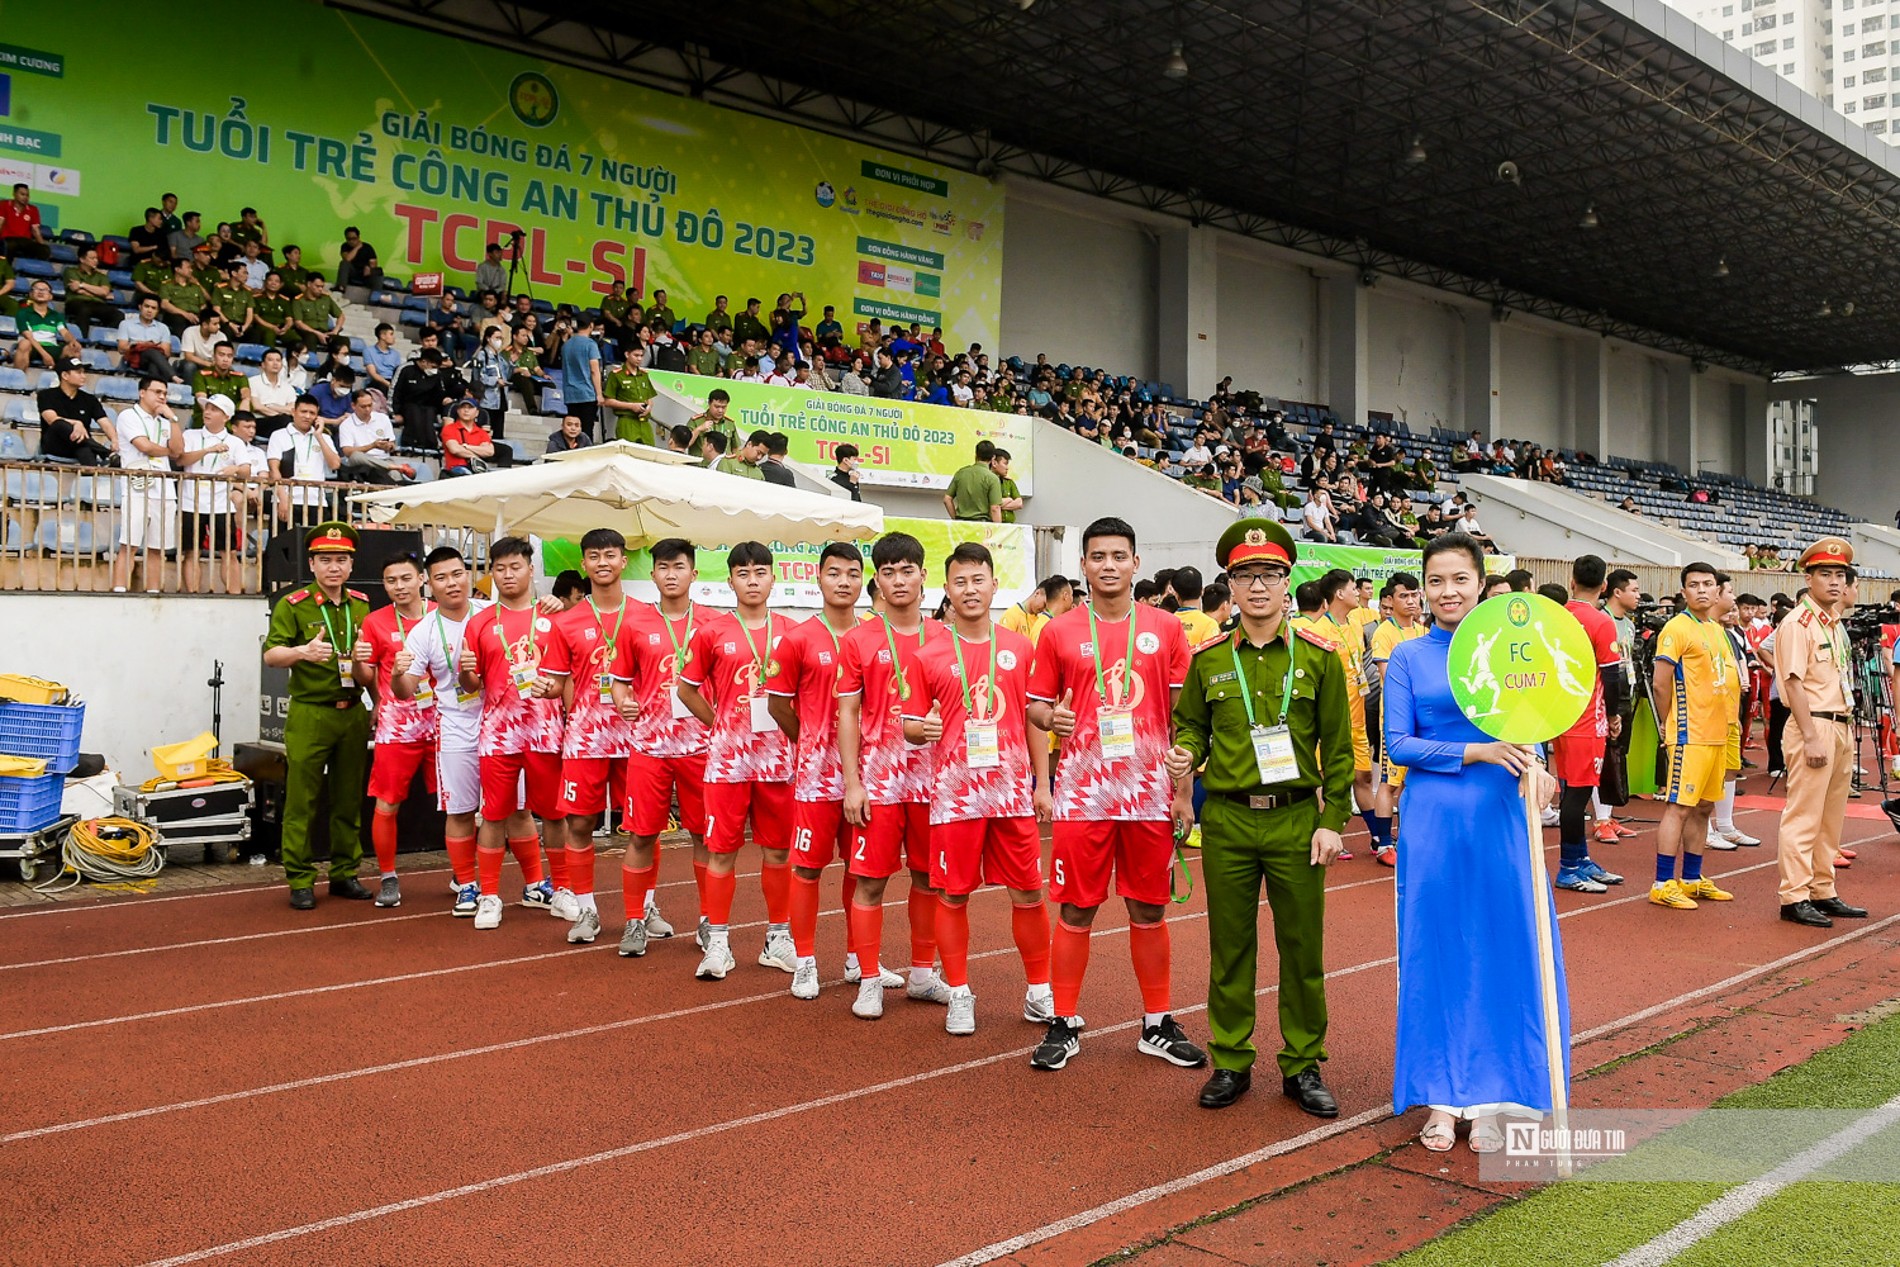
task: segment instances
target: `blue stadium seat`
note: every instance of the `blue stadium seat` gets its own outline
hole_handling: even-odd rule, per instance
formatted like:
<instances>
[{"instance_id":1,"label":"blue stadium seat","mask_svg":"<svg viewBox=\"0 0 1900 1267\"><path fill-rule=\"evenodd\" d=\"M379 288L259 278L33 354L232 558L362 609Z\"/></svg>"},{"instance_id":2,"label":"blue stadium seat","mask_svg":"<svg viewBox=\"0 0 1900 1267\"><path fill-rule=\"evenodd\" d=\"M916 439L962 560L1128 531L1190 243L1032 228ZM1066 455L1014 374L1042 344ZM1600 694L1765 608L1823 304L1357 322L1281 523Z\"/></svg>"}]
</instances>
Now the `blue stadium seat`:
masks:
<instances>
[{"instance_id":1,"label":"blue stadium seat","mask_svg":"<svg viewBox=\"0 0 1900 1267\"><path fill-rule=\"evenodd\" d=\"M398 322L400 326L411 326L419 328L423 327L427 321L425 311L413 309L404 309L399 317Z\"/></svg>"},{"instance_id":2,"label":"blue stadium seat","mask_svg":"<svg viewBox=\"0 0 1900 1267\"><path fill-rule=\"evenodd\" d=\"M0 390L20 392L29 390L26 372L10 366L0 367Z\"/></svg>"},{"instance_id":3,"label":"blue stadium seat","mask_svg":"<svg viewBox=\"0 0 1900 1267\"><path fill-rule=\"evenodd\" d=\"M236 360L242 363L255 365L260 363L267 349L264 344L246 342L238 344L236 352Z\"/></svg>"},{"instance_id":4,"label":"blue stadium seat","mask_svg":"<svg viewBox=\"0 0 1900 1267\"><path fill-rule=\"evenodd\" d=\"M58 375L51 370L27 371L30 389L35 392L54 388L58 386Z\"/></svg>"},{"instance_id":5,"label":"blue stadium seat","mask_svg":"<svg viewBox=\"0 0 1900 1267\"><path fill-rule=\"evenodd\" d=\"M85 342L94 347L108 349L114 349L117 345L117 331L115 327L99 326L94 326L86 333Z\"/></svg>"},{"instance_id":6,"label":"blue stadium seat","mask_svg":"<svg viewBox=\"0 0 1900 1267\"><path fill-rule=\"evenodd\" d=\"M63 514L43 517L35 537L35 547L43 553L69 557L94 557L102 551L95 539L94 524L71 514Z\"/></svg>"},{"instance_id":7,"label":"blue stadium seat","mask_svg":"<svg viewBox=\"0 0 1900 1267\"><path fill-rule=\"evenodd\" d=\"M98 507L115 507L121 504L121 484L119 479L108 477L81 477L76 493L78 500L87 505Z\"/></svg>"},{"instance_id":8,"label":"blue stadium seat","mask_svg":"<svg viewBox=\"0 0 1900 1267\"><path fill-rule=\"evenodd\" d=\"M18 430L12 427L0 432L0 460L11 461L23 461L29 459L31 455L25 440ZM14 423L30 420L31 408L26 401L9 399L5 408L5 422ZM27 418L19 417L18 413L28 414Z\"/></svg>"},{"instance_id":9,"label":"blue stadium seat","mask_svg":"<svg viewBox=\"0 0 1900 1267\"><path fill-rule=\"evenodd\" d=\"M407 292L410 284L405 280L388 276L385 276L382 283L384 289L397 292Z\"/></svg>"},{"instance_id":10,"label":"blue stadium seat","mask_svg":"<svg viewBox=\"0 0 1900 1267\"><path fill-rule=\"evenodd\" d=\"M402 305L405 310L422 312L426 312L431 306L430 300L426 297L414 295L408 295L403 300Z\"/></svg>"},{"instance_id":11,"label":"blue stadium seat","mask_svg":"<svg viewBox=\"0 0 1900 1267\"><path fill-rule=\"evenodd\" d=\"M27 548L29 539L20 520L8 515L0 525L0 553L16 555L24 552Z\"/></svg>"},{"instance_id":12,"label":"blue stadium seat","mask_svg":"<svg viewBox=\"0 0 1900 1267\"><path fill-rule=\"evenodd\" d=\"M136 401L138 393L138 380L124 376L109 376L100 380L94 390L96 395L103 400L126 401Z\"/></svg>"},{"instance_id":13,"label":"blue stadium seat","mask_svg":"<svg viewBox=\"0 0 1900 1267\"><path fill-rule=\"evenodd\" d=\"M60 267L48 261L25 258L20 258L14 261L15 271L19 276L33 278L58 278L60 271Z\"/></svg>"},{"instance_id":14,"label":"blue stadium seat","mask_svg":"<svg viewBox=\"0 0 1900 1267\"><path fill-rule=\"evenodd\" d=\"M49 262L61 265L77 264L78 259L78 252L72 244L56 240L48 244Z\"/></svg>"},{"instance_id":15,"label":"blue stadium seat","mask_svg":"<svg viewBox=\"0 0 1900 1267\"><path fill-rule=\"evenodd\" d=\"M102 348L93 347L82 350L82 359L89 368L104 373L109 372L112 368L111 353Z\"/></svg>"},{"instance_id":16,"label":"blue stadium seat","mask_svg":"<svg viewBox=\"0 0 1900 1267\"><path fill-rule=\"evenodd\" d=\"M11 337L17 336L18 330L17 323L14 317L6 315L0 315L0 336Z\"/></svg>"},{"instance_id":17,"label":"blue stadium seat","mask_svg":"<svg viewBox=\"0 0 1900 1267\"><path fill-rule=\"evenodd\" d=\"M555 305L550 301L543 299L534 299L531 303L531 310L540 315L552 315L555 311Z\"/></svg>"},{"instance_id":18,"label":"blue stadium seat","mask_svg":"<svg viewBox=\"0 0 1900 1267\"><path fill-rule=\"evenodd\" d=\"M190 385L176 383L169 386L167 393L167 402L175 406L191 407L195 405L195 397Z\"/></svg>"},{"instance_id":19,"label":"blue stadium seat","mask_svg":"<svg viewBox=\"0 0 1900 1267\"><path fill-rule=\"evenodd\" d=\"M26 469L12 468L4 471L4 478L0 483L9 501L30 503L39 501L42 493L42 477L39 472Z\"/></svg>"},{"instance_id":20,"label":"blue stadium seat","mask_svg":"<svg viewBox=\"0 0 1900 1267\"><path fill-rule=\"evenodd\" d=\"M130 290L134 287L134 280L132 274L129 270L117 269L106 269L109 282L117 289Z\"/></svg>"}]
</instances>

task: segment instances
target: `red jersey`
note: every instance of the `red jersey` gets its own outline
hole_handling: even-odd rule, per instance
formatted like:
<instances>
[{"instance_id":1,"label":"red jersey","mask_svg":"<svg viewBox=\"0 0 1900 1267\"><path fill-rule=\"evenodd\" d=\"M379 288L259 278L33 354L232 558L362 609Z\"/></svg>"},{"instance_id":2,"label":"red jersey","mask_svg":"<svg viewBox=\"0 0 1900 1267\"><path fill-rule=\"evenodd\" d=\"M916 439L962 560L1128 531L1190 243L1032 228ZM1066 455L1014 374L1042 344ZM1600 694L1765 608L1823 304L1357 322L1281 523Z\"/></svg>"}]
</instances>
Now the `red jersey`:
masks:
<instances>
[{"instance_id":1,"label":"red jersey","mask_svg":"<svg viewBox=\"0 0 1900 1267\"><path fill-rule=\"evenodd\" d=\"M23 205L9 198L0 208L0 238L31 238L41 223L40 210L30 202Z\"/></svg>"},{"instance_id":2,"label":"red jersey","mask_svg":"<svg viewBox=\"0 0 1900 1267\"><path fill-rule=\"evenodd\" d=\"M475 652L484 697L477 742L477 755L490 756L534 752L553 753L561 750L563 735L561 703L558 699L541 699L523 693L541 675L540 665L553 638L552 618L533 607L512 611L497 603L482 610L469 621L463 644Z\"/></svg>"},{"instance_id":3,"label":"red jersey","mask_svg":"<svg viewBox=\"0 0 1900 1267\"><path fill-rule=\"evenodd\" d=\"M911 697L902 706L903 717L923 719L934 703L939 706L943 733L934 748L930 818L933 824L981 819L1034 816L1034 775L1029 752L1025 710L1033 651L1028 638L995 626L990 641L971 643L954 634L924 647L917 655ZM972 768L966 721L971 715L996 724L996 764ZM965 672L970 686L970 709L965 709ZM994 649L994 671L991 675L992 645Z\"/></svg>"},{"instance_id":4,"label":"red jersey","mask_svg":"<svg viewBox=\"0 0 1900 1267\"><path fill-rule=\"evenodd\" d=\"M375 692L377 697L374 740L378 743L434 743L437 736L437 716L431 701L420 706L416 700L398 700L391 689L394 658L403 648L408 634L416 625L402 619L392 604L371 612L361 625L361 637L369 643L371 650L370 663L375 667ZM434 609L434 603L425 603L425 613Z\"/></svg>"},{"instance_id":5,"label":"red jersey","mask_svg":"<svg viewBox=\"0 0 1900 1267\"><path fill-rule=\"evenodd\" d=\"M1597 668L1590 701L1579 720L1565 733L1564 738L1581 740L1607 737L1608 733L1602 679L1602 671L1608 667L1620 667L1623 662L1614 621L1593 604L1572 600L1565 606L1582 624L1594 651Z\"/></svg>"},{"instance_id":6,"label":"red jersey","mask_svg":"<svg viewBox=\"0 0 1900 1267\"><path fill-rule=\"evenodd\" d=\"M689 606L688 615L675 621L667 618L655 607L643 612L637 626L631 621L619 640L610 671L615 678L632 685L640 710L632 728L633 752L658 759L706 753L710 730L686 710L677 695L678 673L689 658L697 623L717 616Z\"/></svg>"},{"instance_id":7,"label":"red jersey","mask_svg":"<svg viewBox=\"0 0 1900 1267\"><path fill-rule=\"evenodd\" d=\"M626 638L652 608L629 597L618 610L597 611L591 599L553 617L553 634L542 660L543 673L573 678L572 701L561 751L564 758L607 758L628 756L632 750L632 728L613 707L609 669L614 661L616 638Z\"/></svg>"},{"instance_id":8,"label":"red jersey","mask_svg":"<svg viewBox=\"0 0 1900 1267\"><path fill-rule=\"evenodd\" d=\"M843 796L842 770L837 738L837 686L841 656L841 637L820 616L799 625L781 640L773 656L774 673L766 684L769 694L793 699L800 733L794 749L794 796L805 801L841 801Z\"/></svg>"},{"instance_id":9,"label":"red jersey","mask_svg":"<svg viewBox=\"0 0 1900 1267\"><path fill-rule=\"evenodd\" d=\"M836 690L839 697L861 695L859 760L861 781L872 804L921 804L931 801L931 747L912 744L902 735L901 712L904 696L917 683L916 657L922 648L948 640L949 629L935 620L923 619L918 634L904 635L890 628L880 617L861 622L840 639L840 668Z\"/></svg>"},{"instance_id":10,"label":"red jersey","mask_svg":"<svg viewBox=\"0 0 1900 1267\"><path fill-rule=\"evenodd\" d=\"M1076 719L1073 734L1063 742L1060 772L1053 791L1056 818L1066 821L1168 821L1174 784L1165 771L1165 758L1171 743L1172 692L1185 682L1190 656L1184 625L1169 612L1135 603L1132 621L1097 622L1092 637L1089 608L1076 607L1045 626L1037 642L1029 686L1029 698L1053 704L1069 692ZM1114 720L1107 740L1102 736L1105 691L1107 712Z\"/></svg>"},{"instance_id":11,"label":"red jersey","mask_svg":"<svg viewBox=\"0 0 1900 1267\"><path fill-rule=\"evenodd\" d=\"M716 712L709 739L705 777L708 782L731 783L761 782L784 783L792 779L791 744L766 709L765 685L772 675L777 644L797 627L797 622L771 613L762 627L748 630L734 614L722 614L696 629L688 660L678 677L701 691Z\"/></svg>"}]
</instances>

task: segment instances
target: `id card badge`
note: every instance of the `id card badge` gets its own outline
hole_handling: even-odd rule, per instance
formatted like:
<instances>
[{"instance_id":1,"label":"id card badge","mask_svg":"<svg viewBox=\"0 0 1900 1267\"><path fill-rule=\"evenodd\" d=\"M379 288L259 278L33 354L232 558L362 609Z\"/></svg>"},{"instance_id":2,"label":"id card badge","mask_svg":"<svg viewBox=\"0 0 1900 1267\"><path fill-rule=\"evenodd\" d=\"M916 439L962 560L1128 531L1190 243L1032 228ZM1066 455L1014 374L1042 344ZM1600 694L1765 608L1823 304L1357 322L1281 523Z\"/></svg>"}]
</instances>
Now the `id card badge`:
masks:
<instances>
[{"instance_id":1,"label":"id card badge","mask_svg":"<svg viewBox=\"0 0 1900 1267\"><path fill-rule=\"evenodd\" d=\"M523 698L529 698L538 675L538 667L533 664L515 664L511 666L511 678L519 696Z\"/></svg>"},{"instance_id":2,"label":"id card badge","mask_svg":"<svg viewBox=\"0 0 1900 1267\"><path fill-rule=\"evenodd\" d=\"M597 680L598 698L602 704L611 705L613 701L613 694L612 690L613 678L609 673L600 673Z\"/></svg>"},{"instance_id":3,"label":"id card badge","mask_svg":"<svg viewBox=\"0 0 1900 1267\"><path fill-rule=\"evenodd\" d=\"M352 661L348 656L338 655L337 662L340 685L346 688L353 686L352 670Z\"/></svg>"},{"instance_id":4,"label":"id card badge","mask_svg":"<svg viewBox=\"0 0 1900 1267\"><path fill-rule=\"evenodd\" d=\"M966 720L964 730L966 745L966 767L973 770L996 768L1000 765L1000 750L997 723L993 720Z\"/></svg>"},{"instance_id":5,"label":"id card badge","mask_svg":"<svg viewBox=\"0 0 1900 1267\"><path fill-rule=\"evenodd\" d=\"M1255 726L1250 733L1260 781L1268 785L1288 782L1298 777L1299 771L1289 728L1285 726L1265 727Z\"/></svg>"},{"instance_id":6,"label":"id card badge","mask_svg":"<svg viewBox=\"0 0 1900 1267\"><path fill-rule=\"evenodd\" d=\"M432 709L436 702L435 691L432 683L424 682L418 688L411 702L420 710Z\"/></svg>"},{"instance_id":7,"label":"id card badge","mask_svg":"<svg viewBox=\"0 0 1900 1267\"><path fill-rule=\"evenodd\" d=\"M1104 759L1111 762L1133 759L1137 753L1132 713L1105 710L1098 713L1098 721L1101 749Z\"/></svg>"},{"instance_id":8,"label":"id card badge","mask_svg":"<svg viewBox=\"0 0 1900 1267\"><path fill-rule=\"evenodd\" d=\"M462 691L458 689L456 693L457 706L466 707L480 699L481 691Z\"/></svg>"},{"instance_id":9,"label":"id card badge","mask_svg":"<svg viewBox=\"0 0 1900 1267\"><path fill-rule=\"evenodd\" d=\"M777 729L777 723L770 714L768 696L757 695L750 698L750 728L752 733L765 733Z\"/></svg>"}]
</instances>

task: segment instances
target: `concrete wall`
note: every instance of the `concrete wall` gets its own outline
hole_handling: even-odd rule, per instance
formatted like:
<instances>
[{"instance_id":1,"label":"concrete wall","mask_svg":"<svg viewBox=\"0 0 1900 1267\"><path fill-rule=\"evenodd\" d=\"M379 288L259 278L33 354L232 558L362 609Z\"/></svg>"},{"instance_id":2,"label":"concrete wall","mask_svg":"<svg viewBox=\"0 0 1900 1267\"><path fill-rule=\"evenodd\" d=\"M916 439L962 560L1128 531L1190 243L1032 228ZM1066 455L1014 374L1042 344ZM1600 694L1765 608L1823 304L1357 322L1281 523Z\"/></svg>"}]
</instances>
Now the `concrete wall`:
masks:
<instances>
[{"instance_id":1,"label":"concrete wall","mask_svg":"<svg viewBox=\"0 0 1900 1267\"><path fill-rule=\"evenodd\" d=\"M1501 427L1505 436L1545 447L1563 447L1568 429L1568 364L1561 338L1508 322L1500 330L1500 361Z\"/></svg>"},{"instance_id":2,"label":"concrete wall","mask_svg":"<svg viewBox=\"0 0 1900 1267\"><path fill-rule=\"evenodd\" d=\"M1003 257L1002 355L1021 355L1026 361L1045 351L1054 363L1083 364L1147 378L1157 377L1158 258L1154 233L1104 203L1102 213L1093 215L1051 205L1012 185L1007 204L1007 234Z\"/></svg>"},{"instance_id":3,"label":"concrete wall","mask_svg":"<svg viewBox=\"0 0 1900 1267\"><path fill-rule=\"evenodd\" d=\"M1607 347L1609 393L1609 453L1639 460L1661 461L1665 459L1664 426L1667 392L1666 375L1657 359L1639 349L1611 342Z\"/></svg>"},{"instance_id":4,"label":"concrete wall","mask_svg":"<svg viewBox=\"0 0 1900 1267\"><path fill-rule=\"evenodd\" d=\"M1818 501L1857 514L1877 524L1892 524L1900 503L1900 479L1896 478L1900 433L1900 372L1784 381L1770 385L1769 399L1814 398L1819 451L1815 494Z\"/></svg>"},{"instance_id":5,"label":"concrete wall","mask_svg":"<svg viewBox=\"0 0 1900 1267\"><path fill-rule=\"evenodd\" d=\"M1218 376L1231 376L1239 387L1256 389L1282 399L1318 402L1321 389L1317 331L1318 281L1303 269L1251 256L1229 244L1217 254Z\"/></svg>"},{"instance_id":6,"label":"concrete wall","mask_svg":"<svg viewBox=\"0 0 1900 1267\"><path fill-rule=\"evenodd\" d=\"M0 645L5 645L7 670L62 682L87 702L82 750L101 753L124 781L139 782L153 775L149 747L185 740L211 729L212 703L209 686L214 661L223 661L222 734L227 758L232 743L257 738L261 650L269 615L262 597L206 598L8 593L0 605Z\"/></svg>"},{"instance_id":7,"label":"concrete wall","mask_svg":"<svg viewBox=\"0 0 1900 1267\"><path fill-rule=\"evenodd\" d=\"M1444 304L1382 286L1371 290L1368 306L1368 411L1389 412L1417 433L1428 433L1433 426L1460 427L1463 416L1461 380L1463 325L1460 312Z\"/></svg>"},{"instance_id":8,"label":"concrete wall","mask_svg":"<svg viewBox=\"0 0 1900 1267\"><path fill-rule=\"evenodd\" d=\"M1734 472L1740 470L1743 454L1739 431L1742 422L1738 397L1733 380L1710 373L1701 374L1696 388L1694 420L1697 467L1701 470L1712 472Z\"/></svg>"}]
</instances>

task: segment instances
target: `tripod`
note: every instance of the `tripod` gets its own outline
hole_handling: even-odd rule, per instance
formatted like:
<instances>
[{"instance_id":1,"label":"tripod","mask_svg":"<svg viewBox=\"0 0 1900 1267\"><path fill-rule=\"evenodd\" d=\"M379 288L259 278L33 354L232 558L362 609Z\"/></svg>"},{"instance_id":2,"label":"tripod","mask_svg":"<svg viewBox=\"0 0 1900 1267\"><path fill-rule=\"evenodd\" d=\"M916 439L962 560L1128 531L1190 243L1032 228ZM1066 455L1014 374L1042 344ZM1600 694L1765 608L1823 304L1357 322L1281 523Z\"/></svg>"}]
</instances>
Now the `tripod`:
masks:
<instances>
[{"instance_id":1,"label":"tripod","mask_svg":"<svg viewBox=\"0 0 1900 1267\"><path fill-rule=\"evenodd\" d=\"M1852 648L1850 674L1855 696L1854 725L1856 764L1851 795L1857 799L1864 790L1877 786L1883 800L1887 799L1890 766L1896 751L1895 714L1890 681L1882 646L1877 639L1855 639ZM1870 741L1878 774L1877 784L1862 773L1863 767L1858 759L1864 741Z\"/></svg>"},{"instance_id":2,"label":"tripod","mask_svg":"<svg viewBox=\"0 0 1900 1267\"><path fill-rule=\"evenodd\" d=\"M506 293L503 298L504 304L511 301L516 292L517 278L521 278L521 292L533 297L531 274L524 274L521 268L523 243L525 236L524 231L517 229L510 232L510 259Z\"/></svg>"}]
</instances>

